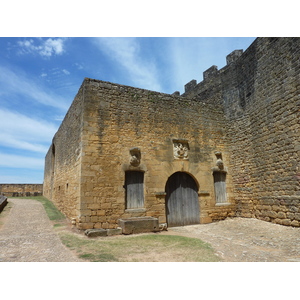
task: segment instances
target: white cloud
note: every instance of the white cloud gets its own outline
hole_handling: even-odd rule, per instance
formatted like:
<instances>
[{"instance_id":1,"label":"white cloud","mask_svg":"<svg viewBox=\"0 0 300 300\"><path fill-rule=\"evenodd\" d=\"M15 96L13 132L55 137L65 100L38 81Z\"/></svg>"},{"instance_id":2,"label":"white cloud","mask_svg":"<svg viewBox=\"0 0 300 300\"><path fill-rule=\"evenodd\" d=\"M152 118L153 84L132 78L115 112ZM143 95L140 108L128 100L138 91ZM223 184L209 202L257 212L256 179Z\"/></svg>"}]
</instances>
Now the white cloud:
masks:
<instances>
[{"instance_id":1,"label":"white cloud","mask_svg":"<svg viewBox=\"0 0 300 300\"><path fill-rule=\"evenodd\" d=\"M52 38L48 38L47 40L39 39L34 40L32 39L22 41L18 41L18 45L20 46L19 53L25 54L30 53L37 53L43 57L49 57L53 55L61 55L64 51L64 43L65 39L61 38L54 39Z\"/></svg>"},{"instance_id":2,"label":"white cloud","mask_svg":"<svg viewBox=\"0 0 300 300\"><path fill-rule=\"evenodd\" d=\"M42 183L43 181L43 173L42 169L41 171L37 169L32 170L28 169L19 169L16 173L16 171L13 167L13 169L9 171L13 174L9 175L7 170L5 174L0 174L0 182L3 184L9 184L13 183L14 184L35 183Z\"/></svg>"},{"instance_id":3,"label":"white cloud","mask_svg":"<svg viewBox=\"0 0 300 300\"><path fill-rule=\"evenodd\" d=\"M70 72L68 70L64 69L61 71L66 75L70 75Z\"/></svg>"},{"instance_id":4,"label":"white cloud","mask_svg":"<svg viewBox=\"0 0 300 300\"><path fill-rule=\"evenodd\" d=\"M73 64L76 66L78 70L82 70L84 68L82 64L77 63Z\"/></svg>"},{"instance_id":5,"label":"white cloud","mask_svg":"<svg viewBox=\"0 0 300 300\"><path fill-rule=\"evenodd\" d=\"M16 93L29 98L29 99L34 100L42 104L50 106L64 110L67 110L69 106L66 102L66 100L60 96L56 95L42 87L19 70L18 74L7 68L0 66L0 86L2 94L12 95Z\"/></svg>"},{"instance_id":6,"label":"white cloud","mask_svg":"<svg viewBox=\"0 0 300 300\"><path fill-rule=\"evenodd\" d=\"M58 128L52 124L48 122L35 120L24 115L9 111L8 110L0 109L0 120L3 120L1 127L0 136L0 145L8 147L26 150L42 153L46 153L49 147L49 145L54 135Z\"/></svg>"},{"instance_id":7,"label":"white cloud","mask_svg":"<svg viewBox=\"0 0 300 300\"><path fill-rule=\"evenodd\" d=\"M9 154L0 153L0 166L2 167L19 168L38 169L43 169L44 165L44 159L40 158L35 158L22 156Z\"/></svg>"},{"instance_id":8,"label":"white cloud","mask_svg":"<svg viewBox=\"0 0 300 300\"><path fill-rule=\"evenodd\" d=\"M157 91L161 91L161 86L159 82L158 75L158 71L155 64L148 59L142 58L140 50L140 46L136 38L96 38L95 41L99 49L103 51L120 65L123 66L128 73L131 79L133 85L142 88L149 89Z\"/></svg>"}]
</instances>

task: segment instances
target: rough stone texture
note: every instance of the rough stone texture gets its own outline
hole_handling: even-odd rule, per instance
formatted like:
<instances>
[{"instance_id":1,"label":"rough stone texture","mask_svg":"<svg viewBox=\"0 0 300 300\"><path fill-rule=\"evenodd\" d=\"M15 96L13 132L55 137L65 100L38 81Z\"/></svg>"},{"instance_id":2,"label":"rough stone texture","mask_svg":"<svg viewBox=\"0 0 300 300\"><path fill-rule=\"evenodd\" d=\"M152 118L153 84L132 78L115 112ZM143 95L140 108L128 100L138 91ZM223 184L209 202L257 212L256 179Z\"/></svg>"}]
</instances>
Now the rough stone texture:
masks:
<instances>
[{"instance_id":1,"label":"rough stone texture","mask_svg":"<svg viewBox=\"0 0 300 300\"><path fill-rule=\"evenodd\" d=\"M228 165L229 161L225 118L220 108L204 104L191 99L89 79L85 79L81 88L60 128L54 137L52 145L46 157L44 189L44 195L51 200L71 219L76 218L76 226L80 229L90 229L95 228L112 229L118 227L118 219L123 218L152 216L159 219L160 223L166 223L165 200L165 186L168 179L175 172L182 171L191 174L196 181L200 191L204 190L208 192L203 196L199 193L200 222L208 222L208 212L220 208L215 208L213 174L211 170L216 160L214 152L222 151L224 163ZM125 209L125 172L129 170L144 171L144 209ZM173 140L186 140L189 145L189 159L174 159ZM141 152L141 159L138 166L132 165L130 150L137 147ZM228 172L228 197L234 207L234 200L231 193L231 176ZM223 208L224 216L232 211L232 207Z\"/></svg>"},{"instance_id":2,"label":"rough stone texture","mask_svg":"<svg viewBox=\"0 0 300 300\"><path fill-rule=\"evenodd\" d=\"M149 217L136 217L138 218L119 219L118 222L119 225L122 229L122 233L125 234L132 234L150 232L156 232L160 231L158 219L157 218Z\"/></svg>"},{"instance_id":3,"label":"rough stone texture","mask_svg":"<svg viewBox=\"0 0 300 300\"><path fill-rule=\"evenodd\" d=\"M0 184L0 194L4 195L7 197L15 197L34 196L39 196L43 194L43 184Z\"/></svg>"},{"instance_id":4,"label":"rough stone texture","mask_svg":"<svg viewBox=\"0 0 300 300\"><path fill-rule=\"evenodd\" d=\"M87 235L89 237L107 236L107 230L103 229L99 228L101 229L89 229L85 230L85 235Z\"/></svg>"},{"instance_id":5,"label":"rough stone texture","mask_svg":"<svg viewBox=\"0 0 300 300\"><path fill-rule=\"evenodd\" d=\"M223 106L228 126L228 135L230 139L230 170L233 180L233 192L236 203L236 216L253 217L263 220L285 225L299 226L296 213L300 210L300 178L299 167L300 145L299 131L300 103L300 38L257 38L245 52L236 56L234 62L230 59L227 66L220 70L210 82L201 82L187 95L196 97L202 102L213 102Z\"/></svg>"},{"instance_id":6,"label":"rough stone texture","mask_svg":"<svg viewBox=\"0 0 300 300\"><path fill-rule=\"evenodd\" d=\"M118 235L122 234L122 228L118 227L119 228L111 229L107 229L107 235L109 236Z\"/></svg>"},{"instance_id":7,"label":"rough stone texture","mask_svg":"<svg viewBox=\"0 0 300 300\"><path fill-rule=\"evenodd\" d=\"M227 56L228 65L219 70L215 65L205 71L204 80L198 84L194 79L185 86L186 91L182 96L165 94L86 78L55 137L46 157L45 168L44 195L50 199L70 218L75 218L77 227L81 229L97 228L110 229L117 228L117 219L149 216L158 218L160 223L166 223L165 198L165 184L173 173L180 171L189 173L195 180L199 188L200 223L204 223L224 219L229 216L253 217L284 225L298 226L300 209L299 162L300 143L299 138L300 38L257 38L244 53L238 49ZM125 191L123 187L125 174L129 170L138 170L144 172L144 208L136 210L125 209ZM221 152L224 164L227 169L226 184L228 204L216 206L212 170L216 164L215 152ZM189 148L188 159L173 159L173 140L188 141ZM133 147L141 150L141 159L137 166L132 165L130 151Z\"/></svg>"},{"instance_id":8,"label":"rough stone texture","mask_svg":"<svg viewBox=\"0 0 300 300\"><path fill-rule=\"evenodd\" d=\"M81 136L83 128L83 100L82 89L80 89L53 140L51 147L46 155L45 164L45 170L43 190L44 197L54 201L58 209L59 209L71 219L75 219L77 222L80 215L79 211L85 207L81 205L80 199L81 197L81 164L83 143L81 139ZM89 229L93 227L85 227Z\"/></svg>"}]
</instances>

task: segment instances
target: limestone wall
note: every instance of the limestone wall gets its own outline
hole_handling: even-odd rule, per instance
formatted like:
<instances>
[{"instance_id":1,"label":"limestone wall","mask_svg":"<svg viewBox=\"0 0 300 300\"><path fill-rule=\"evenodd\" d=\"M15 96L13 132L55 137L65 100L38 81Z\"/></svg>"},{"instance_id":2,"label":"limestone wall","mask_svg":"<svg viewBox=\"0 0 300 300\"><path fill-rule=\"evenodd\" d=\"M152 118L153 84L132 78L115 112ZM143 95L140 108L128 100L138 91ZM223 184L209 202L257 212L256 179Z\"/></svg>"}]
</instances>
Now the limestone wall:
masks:
<instances>
[{"instance_id":1,"label":"limestone wall","mask_svg":"<svg viewBox=\"0 0 300 300\"><path fill-rule=\"evenodd\" d=\"M165 186L168 179L174 172L181 171L189 173L195 178L199 186L200 218L202 223L220 218L224 218L229 214L233 215L234 199L232 194L231 177L229 172L227 182L228 199L233 204L222 207L216 207L215 202L212 169L216 163L215 151L222 151L225 164L229 165L229 156L227 145L226 125L222 110L210 105L206 105L193 100L175 96L90 79L86 79L84 83L85 96L84 101L84 125L82 139L83 150L82 157L81 190L81 216L79 220L79 228L116 228L118 219L136 216L147 216L158 217L161 223L166 222L165 203ZM125 210L125 170L141 170L145 172L144 178L145 188L145 208L138 210ZM173 139L189 141L189 159L185 161L174 159L173 150ZM141 151L141 163L139 167L135 168L130 165L130 148L138 147ZM222 210L222 216L210 213Z\"/></svg>"},{"instance_id":2,"label":"limestone wall","mask_svg":"<svg viewBox=\"0 0 300 300\"><path fill-rule=\"evenodd\" d=\"M212 94L216 96L214 101L223 105L228 125L228 135L230 139L231 170L233 178L234 192L236 199L238 216L253 217L281 224L299 226L300 216L299 158L300 150L299 126L300 88L300 38L258 38L253 43L244 53L238 52L236 56L229 55L228 64L223 69L214 72L207 78L183 95L192 95L202 102L209 102L212 97L206 95Z\"/></svg>"},{"instance_id":3,"label":"limestone wall","mask_svg":"<svg viewBox=\"0 0 300 300\"><path fill-rule=\"evenodd\" d=\"M53 201L60 210L69 218L77 218L80 210L80 201L81 163L82 147L81 136L83 124L82 115L83 117L83 89L81 88L74 100L59 129L55 135L45 159L45 164L44 187L43 192L44 196Z\"/></svg>"},{"instance_id":4,"label":"limestone wall","mask_svg":"<svg viewBox=\"0 0 300 300\"><path fill-rule=\"evenodd\" d=\"M15 197L34 196L38 196L42 195L43 191L43 185L41 184L0 184L0 195L3 195L7 197Z\"/></svg>"},{"instance_id":5,"label":"limestone wall","mask_svg":"<svg viewBox=\"0 0 300 300\"><path fill-rule=\"evenodd\" d=\"M235 138L242 128L248 127L246 131L248 138L248 146L243 148L235 147L238 143L232 143L232 155L236 158L234 163L237 175L236 180L244 179L247 190L247 198L240 202L239 215L246 216L251 216L281 224L299 226L300 214L299 158L300 150L299 126L300 88L300 38L268 38L257 40L253 47L248 49L247 55L250 58L252 68L244 76L250 78L239 90L239 98L236 99L243 110L243 117L231 119L232 137ZM241 71L244 63L238 63L236 68Z\"/></svg>"},{"instance_id":6,"label":"limestone wall","mask_svg":"<svg viewBox=\"0 0 300 300\"><path fill-rule=\"evenodd\" d=\"M227 65L219 70L215 65L204 72L204 80L198 84L194 79L188 83L184 94L175 93L171 95L90 79L85 79L67 115L55 137L46 157L45 168L44 194L55 202L68 217L76 219L78 228L116 228L118 219L137 216L150 216L159 218L160 223L166 222L165 201L165 186L168 179L175 172L182 171L190 174L195 180L199 188L200 221L204 223L232 216L253 217L285 225L299 226L300 216L299 159L300 143L299 136L300 38L257 38L246 51L236 50L227 56ZM145 200L143 208L132 210L125 208L125 173L128 169L144 171L144 190ZM217 163L216 152L220 152L227 172L226 185L228 203L216 203L214 187L213 170ZM189 147L188 159L174 159L174 141L185 141ZM140 148L141 160L137 167L130 164L132 148Z\"/></svg>"}]
</instances>

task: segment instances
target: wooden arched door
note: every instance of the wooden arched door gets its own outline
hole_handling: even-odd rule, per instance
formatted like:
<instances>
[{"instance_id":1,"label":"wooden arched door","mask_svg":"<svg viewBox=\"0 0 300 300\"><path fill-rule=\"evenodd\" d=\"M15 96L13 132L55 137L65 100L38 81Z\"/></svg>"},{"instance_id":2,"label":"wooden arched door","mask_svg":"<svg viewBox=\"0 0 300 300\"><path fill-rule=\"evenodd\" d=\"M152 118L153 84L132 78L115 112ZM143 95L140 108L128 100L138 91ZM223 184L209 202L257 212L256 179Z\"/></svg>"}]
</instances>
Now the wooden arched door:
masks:
<instances>
[{"instance_id":1,"label":"wooden arched door","mask_svg":"<svg viewBox=\"0 0 300 300\"><path fill-rule=\"evenodd\" d=\"M182 226L186 225L199 224L200 222L200 214L198 198L198 189L197 185L195 181L189 174L182 172L177 172L170 176L166 184L166 215L167 219L168 227Z\"/></svg>"}]
</instances>

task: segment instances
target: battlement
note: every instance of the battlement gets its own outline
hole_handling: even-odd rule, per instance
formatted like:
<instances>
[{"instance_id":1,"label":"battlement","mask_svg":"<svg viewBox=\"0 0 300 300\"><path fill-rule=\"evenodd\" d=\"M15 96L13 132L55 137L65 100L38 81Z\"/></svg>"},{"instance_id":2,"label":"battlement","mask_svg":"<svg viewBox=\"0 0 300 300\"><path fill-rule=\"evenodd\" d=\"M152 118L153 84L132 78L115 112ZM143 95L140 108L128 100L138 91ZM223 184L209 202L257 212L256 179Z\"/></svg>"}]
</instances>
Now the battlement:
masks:
<instances>
[{"instance_id":1,"label":"battlement","mask_svg":"<svg viewBox=\"0 0 300 300\"><path fill-rule=\"evenodd\" d=\"M237 61L238 58L243 54L243 50L235 50L232 52L228 55L227 55L226 59L227 65L229 65Z\"/></svg>"},{"instance_id":2,"label":"battlement","mask_svg":"<svg viewBox=\"0 0 300 300\"><path fill-rule=\"evenodd\" d=\"M219 71L218 68L215 64L203 72L203 81L202 81L197 84L197 81L194 79L189 82L184 86L185 90L184 94L181 96L185 96L196 93L199 86L204 84L209 80L211 80L216 77L228 66L232 65L237 62L244 52L241 48L240 50L235 50L226 56L226 61L227 65ZM178 91L177 94L178 96Z\"/></svg>"}]
</instances>

